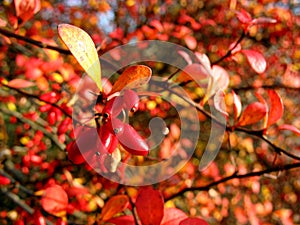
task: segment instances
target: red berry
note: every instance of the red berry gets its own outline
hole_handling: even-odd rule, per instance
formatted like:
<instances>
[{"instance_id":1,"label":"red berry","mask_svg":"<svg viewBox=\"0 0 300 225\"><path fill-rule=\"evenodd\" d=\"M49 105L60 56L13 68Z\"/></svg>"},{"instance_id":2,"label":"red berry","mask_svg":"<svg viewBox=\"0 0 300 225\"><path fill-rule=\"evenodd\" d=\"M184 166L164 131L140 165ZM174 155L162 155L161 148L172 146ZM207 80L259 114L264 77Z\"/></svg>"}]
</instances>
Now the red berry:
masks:
<instances>
[{"instance_id":1,"label":"red berry","mask_svg":"<svg viewBox=\"0 0 300 225\"><path fill-rule=\"evenodd\" d=\"M139 102L139 97L135 91L128 89L124 91L124 102L125 108L133 112L137 111L138 110Z\"/></svg>"},{"instance_id":2,"label":"red berry","mask_svg":"<svg viewBox=\"0 0 300 225\"><path fill-rule=\"evenodd\" d=\"M119 134L116 134L120 143L125 150L134 155L143 155L143 156L147 155L149 151L149 147L147 143L145 141L137 132L133 127L128 124L125 123L123 127L124 131Z\"/></svg>"},{"instance_id":3,"label":"red berry","mask_svg":"<svg viewBox=\"0 0 300 225\"><path fill-rule=\"evenodd\" d=\"M113 117L117 117L123 109L123 101L122 97L118 96L116 96L107 102L103 109L102 114L105 120L109 119Z\"/></svg>"}]
</instances>

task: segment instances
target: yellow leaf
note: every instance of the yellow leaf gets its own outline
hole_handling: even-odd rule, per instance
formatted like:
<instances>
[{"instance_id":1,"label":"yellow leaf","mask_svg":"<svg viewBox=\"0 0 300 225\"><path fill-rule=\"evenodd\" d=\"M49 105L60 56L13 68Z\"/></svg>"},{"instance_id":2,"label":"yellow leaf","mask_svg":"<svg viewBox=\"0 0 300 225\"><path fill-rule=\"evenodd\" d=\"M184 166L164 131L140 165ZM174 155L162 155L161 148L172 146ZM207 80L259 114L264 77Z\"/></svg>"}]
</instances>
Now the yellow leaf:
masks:
<instances>
[{"instance_id":1,"label":"yellow leaf","mask_svg":"<svg viewBox=\"0 0 300 225\"><path fill-rule=\"evenodd\" d=\"M75 26L68 24L59 24L58 27L58 32L60 37L69 49L78 62L82 67L88 75L96 84L98 88L102 91L101 76L101 69L96 48L90 36L86 32L79 28Z\"/></svg>"}]
</instances>

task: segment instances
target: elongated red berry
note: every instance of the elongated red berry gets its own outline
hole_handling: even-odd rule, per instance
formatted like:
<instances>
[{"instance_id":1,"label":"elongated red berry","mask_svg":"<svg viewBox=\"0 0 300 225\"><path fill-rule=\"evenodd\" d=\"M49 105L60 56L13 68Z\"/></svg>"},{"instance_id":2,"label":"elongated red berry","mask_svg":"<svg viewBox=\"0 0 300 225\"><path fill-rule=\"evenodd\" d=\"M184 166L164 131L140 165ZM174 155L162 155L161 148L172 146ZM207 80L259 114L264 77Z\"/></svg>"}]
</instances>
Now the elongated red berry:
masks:
<instances>
[{"instance_id":1,"label":"elongated red berry","mask_svg":"<svg viewBox=\"0 0 300 225\"><path fill-rule=\"evenodd\" d=\"M124 123L123 129L125 130L119 134L116 134L117 137L120 143L125 150L134 155L140 155L144 156L148 154L149 150L149 146L148 145L145 141L137 132L133 127L128 124Z\"/></svg>"},{"instance_id":2,"label":"elongated red berry","mask_svg":"<svg viewBox=\"0 0 300 225\"><path fill-rule=\"evenodd\" d=\"M138 110L139 104L139 97L136 92L130 89L128 89L124 91L124 104L125 108L131 111L132 112L134 112Z\"/></svg>"},{"instance_id":3,"label":"elongated red berry","mask_svg":"<svg viewBox=\"0 0 300 225\"><path fill-rule=\"evenodd\" d=\"M100 127L99 132L99 137L102 144L100 144L100 148L99 150L100 154L104 152L104 153L107 152L111 154L116 148L118 143L118 140L114 133L111 132L110 125L107 123Z\"/></svg>"},{"instance_id":4,"label":"elongated red berry","mask_svg":"<svg viewBox=\"0 0 300 225\"><path fill-rule=\"evenodd\" d=\"M102 116L103 114L104 119L109 119L113 117L117 117L123 109L123 98L119 96L116 96L107 102L102 111Z\"/></svg>"}]
</instances>

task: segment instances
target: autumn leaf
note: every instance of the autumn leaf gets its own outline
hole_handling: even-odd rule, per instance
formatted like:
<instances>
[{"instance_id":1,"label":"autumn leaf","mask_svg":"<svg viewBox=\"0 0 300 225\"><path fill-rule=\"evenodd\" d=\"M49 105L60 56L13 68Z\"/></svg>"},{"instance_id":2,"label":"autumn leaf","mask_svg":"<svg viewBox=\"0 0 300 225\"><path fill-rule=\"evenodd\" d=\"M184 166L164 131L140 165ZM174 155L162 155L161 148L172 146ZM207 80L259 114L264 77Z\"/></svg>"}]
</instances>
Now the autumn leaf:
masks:
<instances>
[{"instance_id":1,"label":"autumn leaf","mask_svg":"<svg viewBox=\"0 0 300 225\"><path fill-rule=\"evenodd\" d=\"M161 222L161 225L179 225L179 223L183 220L187 218L187 216L182 210L175 208L165 208L164 211L164 216Z\"/></svg>"},{"instance_id":2,"label":"autumn leaf","mask_svg":"<svg viewBox=\"0 0 300 225\"><path fill-rule=\"evenodd\" d=\"M181 225L209 225L206 221L200 218L187 218L183 220L178 224Z\"/></svg>"},{"instance_id":3,"label":"autumn leaf","mask_svg":"<svg viewBox=\"0 0 300 225\"><path fill-rule=\"evenodd\" d=\"M247 24L251 23L252 19L251 15L246 11L244 9L240 9L242 10L236 12L237 17L240 22L246 24Z\"/></svg>"},{"instance_id":4,"label":"autumn leaf","mask_svg":"<svg viewBox=\"0 0 300 225\"><path fill-rule=\"evenodd\" d=\"M269 89L268 92L267 91L270 100L269 113L268 117L267 126L268 127L273 124L277 121L282 117L284 108L282 100L278 93L274 90Z\"/></svg>"},{"instance_id":5,"label":"autumn leaf","mask_svg":"<svg viewBox=\"0 0 300 225\"><path fill-rule=\"evenodd\" d=\"M238 123L237 122L236 126L244 126L248 125L253 124L263 119L267 112L267 110L264 104L260 102L256 102L249 104L242 113L241 118L240 116Z\"/></svg>"},{"instance_id":6,"label":"autumn leaf","mask_svg":"<svg viewBox=\"0 0 300 225\"><path fill-rule=\"evenodd\" d=\"M298 136L300 136L300 129L299 129L292 125L286 124L279 126L279 130L287 130L291 131L297 135Z\"/></svg>"},{"instance_id":7,"label":"autumn leaf","mask_svg":"<svg viewBox=\"0 0 300 225\"><path fill-rule=\"evenodd\" d=\"M224 91L220 90L215 94L215 95L213 99L214 99L214 105L216 109L220 112L226 117L228 117L228 113L226 111L225 97L225 95Z\"/></svg>"},{"instance_id":8,"label":"autumn leaf","mask_svg":"<svg viewBox=\"0 0 300 225\"><path fill-rule=\"evenodd\" d=\"M69 49L78 62L82 67L88 75L96 84L100 91L102 91L101 76L101 69L97 51L95 47L94 43L91 38L86 32L79 28L75 26L68 24L59 24L58 27L58 33L60 37Z\"/></svg>"},{"instance_id":9,"label":"autumn leaf","mask_svg":"<svg viewBox=\"0 0 300 225\"><path fill-rule=\"evenodd\" d=\"M142 222L143 225L160 225L163 218L164 212L164 205L163 198L161 194L158 190L155 190L151 187L142 187L139 191L136 201L135 206L136 204L136 209L139 217Z\"/></svg>"},{"instance_id":10,"label":"autumn leaf","mask_svg":"<svg viewBox=\"0 0 300 225\"><path fill-rule=\"evenodd\" d=\"M61 186L57 185L53 185L45 189L41 200L41 204L43 209L50 214L57 216L62 216L66 215L66 211L68 204L68 196L67 194Z\"/></svg>"},{"instance_id":11,"label":"autumn leaf","mask_svg":"<svg viewBox=\"0 0 300 225\"><path fill-rule=\"evenodd\" d=\"M102 210L101 215L100 217L102 221L106 221L112 218L116 214L121 212L128 207L129 203L129 200L127 195L116 195L114 196L113 196L107 201Z\"/></svg>"},{"instance_id":12,"label":"autumn leaf","mask_svg":"<svg viewBox=\"0 0 300 225\"><path fill-rule=\"evenodd\" d=\"M40 10L41 6L40 0L14 0L14 3L16 12L16 16L20 18L22 20L21 23L22 24L28 20L35 14Z\"/></svg>"},{"instance_id":13,"label":"autumn leaf","mask_svg":"<svg viewBox=\"0 0 300 225\"><path fill-rule=\"evenodd\" d=\"M247 60L254 71L260 74L264 72L266 69L267 64L265 59L263 55L259 52L254 50L249 50L248 49L240 51L246 56Z\"/></svg>"},{"instance_id":14,"label":"autumn leaf","mask_svg":"<svg viewBox=\"0 0 300 225\"><path fill-rule=\"evenodd\" d=\"M17 88L19 89L20 88L26 88L30 87L35 86L35 82L34 84L33 82L18 78L11 80L6 84L10 87Z\"/></svg>"},{"instance_id":15,"label":"autumn leaf","mask_svg":"<svg viewBox=\"0 0 300 225\"><path fill-rule=\"evenodd\" d=\"M124 225L135 225L135 223L134 219L132 215L123 215L125 216L114 217L116 218L111 218L111 219L107 221L109 223L119 225L117 224Z\"/></svg>"},{"instance_id":16,"label":"autumn leaf","mask_svg":"<svg viewBox=\"0 0 300 225\"><path fill-rule=\"evenodd\" d=\"M242 104L239 96L232 90L233 100L233 105L234 115L234 119L237 120L237 119L240 115L242 111Z\"/></svg>"},{"instance_id":17,"label":"autumn leaf","mask_svg":"<svg viewBox=\"0 0 300 225\"><path fill-rule=\"evenodd\" d=\"M138 65L134 66L131 66L125 69L123 73L122 73L114 84L110 93L110 95L116 92L127 89L137 88L144 85L148 83L150 79L152 74L152 70L147 66L143 65Z\"/></svg>"}]
</instances>

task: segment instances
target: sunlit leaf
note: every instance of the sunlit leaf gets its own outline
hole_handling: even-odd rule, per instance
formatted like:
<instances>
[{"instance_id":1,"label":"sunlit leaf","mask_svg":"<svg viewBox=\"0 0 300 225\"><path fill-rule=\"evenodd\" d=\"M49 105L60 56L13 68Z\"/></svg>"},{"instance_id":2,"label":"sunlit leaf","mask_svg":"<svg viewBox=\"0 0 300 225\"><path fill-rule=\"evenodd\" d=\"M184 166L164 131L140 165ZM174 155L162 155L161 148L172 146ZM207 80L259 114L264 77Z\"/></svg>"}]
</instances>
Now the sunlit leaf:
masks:
<instances>
[{"instance_id":1,"label":"sunlit leaf","mask_svg":"<svg viewBox=\"0 0 300 225\"><path fill-rule=\"evenodd\" d=\"M211 75L211 66L210 61L207 55L199 53L200 52L195 52L195 55L199 61L203 66L208 74Z\"/></svg>"},{"instance_id":2,"label":"sunlit leaf","mask_svg":"<svg viewBox=\"0 0 300 225\"><path fill-rule=\"evenodd\" d=\"M35 86L35 84L33 82L26 80L18 78L11 80L6 84L9 86L15 88L29 88L27 87Z\"/></svg>"},{"instance_id":3,"label":"sunlit leaf","mask_svg":"<svg viewBox=\"0 0 300 225\"><path fill-rule=\"evenodd\" d=\"M209 225L206 221L200 218L187 218L183 220L178 224L181 225Z\"/></svg>"},{"instance_id":4,"label":"sunlit leaf","mask_svg":"<svg viewBox=\"0 0 300 225\"><path fill-rule=\"evenodd\" d=\"M255 96L256 96L260 103L264 104L266 109L266 114L263 119L263 129L266 129L267 128L267 124L269 112L269 107L267 102L264 98L259 92L255 92Z\"/></svg>"},{"instance_id":5,"label":"sunlit leaf","mask_svg":"<svg viewBox=\"0 0 300 225\"><path fill-rule=\"evenodd\" d=\"M17 17L18 17L22 20L21 23L23 23L30 19L33 15L39 11L41 7L40 0L14 0L15 9Z\"/></svg>"},{"instance_id":6,"label":"sunlit leaf","mask_svg":"<svg viewBox=\"0 0 300 225\"><path fill-rule=\"evenodd\" d=\"M68 196L67 194L61 186L57 185L52 185L54 186L51 186L46 189L45 190L41 200L41 204L43 209L50 214L57 216L63 216L66 214L66 210L68 205Z\"/></svg>"},{"instance_id":7,"label":"sunlit leaf","mask_svg":"<svg viewBox=\"0 0 300 225\"><path fill-rule=\"evenodd\" d=\"M146 187L140 189L135 203L137 212L139 217L142 222L143 225L160 225L163 218L164 212L164 205L163 198L160 192L157 190L152 189L152 187Z\"/></svg>"},{"instance_id":8,"label":"sunlit leaf","mask_svg":"<svg viewBox=\"0 0 300 225\"><path fill-rule=\"evenodd\" d=\"M161 222L161 225L179 225L179 223L183 220L187 218L187 216L182 210L175 208L165 208L164 211L164 216Z\"/></svg>"},{"instance_id":9,"label":"sunlit leaf","mask_svg":"<svg viewBox=\"0 0 300 225\"><path fill-rule=\"evenodd\" d=\"M284 108L282 100L278 93L274 90L269 89L268 92L267 91L270 101L270 103L269 112L267 126L269 126L273 124L282 117Z\"/></svg>"},{"instance_id":10,"label":"sunlit leaf","mask_svg":"<svg viewBox=\"0 0 300 225\"><path fill-rule=\"evenodd\" d=\"M291 131L297 135L298 136L300 136L300 129L299 129L292 125L286 124L279 126L279 129L282 130L287 130Z\"/></svg>"},{"instance_id":11,"label":"sunlit leaf","mask_svg":"<svg viewBox=\"0 0 300 225\"><path fill-rule=\"evenodd\" d=\"M86 32L79 28L75 26L68 24L59 24L58 27L58 32L60 37L69 49L78 62L89 76L90 76L100 90L102 90L101 79L101 70L97 52L94 43L91 38Z\"/></svg>"},{"instance_id":12,"label":"sunlit leaf","mask_svg":"<svg viewBox=\"0 0 300 225\"><path fill-rule=\"evenodd\" d=\"M116 214L121 212L128 207L129 203L129 200L127 195L116 195L114 196L113 196L107 201L102 210L101 215L101 219L102 221L106 221L112 218Z\"/></svg>"},{"instance_id":13,"label":"sunlit leaf","mask_svg":"<svg viewBox=\"0 0 300 225\"><path fill-rule=\"evenodd\" d=\"M238 121L237 126L244 126L248 125L253 124L263 119L267 112L267 110L264 104L260 102L256 102L249 104L242 113L242 114Z\"/></svg>"},{"instance_id":14,"label":"sunlit leaf","mask_svg":"<svg viewBox=\"0 0 300 225\"><path fill-rule=\"evenodd\" d=\"M237 45L235 41L234 43L230 44L229 48L231 51L231 53L232 55L240 51L241 51L242 47L241 49L241 44L240 43L238 44Z\"/></svg>"},{"instance_id":15,"label":"sunlit leaf","mask_svg":"<svg viewBox=\"0 0 300 225\"><path fill-rule=\"evenodd\" d=\"M124 71L119 77L113 86L111 91L110 94L121 91L122 90L128 89L137 88L146 84L147 84L150 79L152 74L152 70L147 66L143 65L137 65L135 66L131 66L125 69Z\"/></svg>"},{"instance_id":16,"label":"sunlit leaf","mask_svg":"<svg viewBox=\"0 0 300 225\"><path fill-rule=\"evenodd\" d=\"M214 105L216 109L220 112L226 117L228 116L228 113L226 112L225 95L224 91L220 90L215 94L215 95L213 99L214 99Z\"/></svg>"},{"instance_id":17,"label":"sunlit leaf","mask_svg":"<svg viewBox=\"0 0 300 225\"><path fill-rule=\"evenodd\" d=\"M188 35L184 37L184 40L186 44L189 49L194 50L197 46L197 40L192 36Z\"/></svg>"},{"instance_id":18,"label":"sunlit leaf","mask_svg":"<svg viewBox=\"0 0 300 225\"><path fill-rule=\"evenodd\" d=\"M233 104L234 116L235 120L239 117L242 111L242 104L239 96L232 90L233 100Z\"/></svg>"},{"instance_id":19,"label":"sunlit leaf","mask_svg":"<svg viewBox=\"0 0 300 225\"><path fill-rule=\"evenodd\" d=\"M242 50L241 52L245 55L249 63L253 70L260 74L261 73L263 73L266 69L267 64L265 59L263 55L259 52L254 50Z\"/></svg>"}]
</instances>

